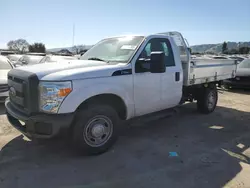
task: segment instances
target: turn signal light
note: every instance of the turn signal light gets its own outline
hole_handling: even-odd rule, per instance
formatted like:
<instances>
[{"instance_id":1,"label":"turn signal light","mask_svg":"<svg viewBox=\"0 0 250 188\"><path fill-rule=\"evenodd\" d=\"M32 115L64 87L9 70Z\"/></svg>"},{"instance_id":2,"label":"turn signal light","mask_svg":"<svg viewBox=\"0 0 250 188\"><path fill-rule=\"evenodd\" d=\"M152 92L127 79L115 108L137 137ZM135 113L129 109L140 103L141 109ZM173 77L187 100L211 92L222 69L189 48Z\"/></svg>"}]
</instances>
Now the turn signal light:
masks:
<instances>
[{"instance_id":1,"label":"turn signal light","mask_svg":"<svg viewBox=\"0 0 250 188\"><path fill-rule=\"evenodd\" d=\"M58 94L60 97L64 97L68 95L72 90L71 88L63 88L59 90Z\"/></svg>"}]
</instances>

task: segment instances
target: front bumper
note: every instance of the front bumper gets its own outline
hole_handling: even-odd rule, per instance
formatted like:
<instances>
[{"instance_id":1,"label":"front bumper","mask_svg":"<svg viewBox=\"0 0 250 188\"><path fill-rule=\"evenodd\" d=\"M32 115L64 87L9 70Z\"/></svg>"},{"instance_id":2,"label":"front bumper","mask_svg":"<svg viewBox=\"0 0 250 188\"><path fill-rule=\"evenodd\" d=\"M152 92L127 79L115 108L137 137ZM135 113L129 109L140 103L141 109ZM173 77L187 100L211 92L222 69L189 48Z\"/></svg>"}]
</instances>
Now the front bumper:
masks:
<instances>
[{"instance_id":1,"label":"front bumper","mask_svg":"<svg viewBox=\"0 0 250 188\"><path fill-rule=\"evenodd\" d=\"M22 133L29 138L51 138L59 134L61 131L69 128L72 122L74 117L74 113L66 114L49 114L41 113L36 115L28 116L20 112L14 108L9 100L10 99L6 99L5 104L7 116L8 120L11 124L14 127Z\"/></svg>"},{"instance_id":2,"label":"front bumper","mask_svg":"<svg viewBox=\"0 0 250 188\"><path fill-rule=\"evenodd\" d=\"M244 88L250 88L250 82L243 82L239 80L240 81L232 80L225 80L224 79L223 84L226 85L233 87Z\"/></svg>"}]
</instances>

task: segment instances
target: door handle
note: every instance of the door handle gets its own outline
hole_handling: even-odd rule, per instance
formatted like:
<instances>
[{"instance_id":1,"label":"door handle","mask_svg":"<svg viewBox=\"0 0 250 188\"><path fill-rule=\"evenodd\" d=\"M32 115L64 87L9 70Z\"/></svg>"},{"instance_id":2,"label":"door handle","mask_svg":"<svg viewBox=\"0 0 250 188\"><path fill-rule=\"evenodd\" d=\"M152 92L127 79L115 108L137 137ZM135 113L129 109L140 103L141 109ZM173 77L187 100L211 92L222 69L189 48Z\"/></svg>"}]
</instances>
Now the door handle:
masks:
<instances>
[{"instance_id":1,"label":"door handle","mask_svg":"<svg viewBox=\"0 0 250 188\"><path fill-rule=\"evenodd\" d=\"M180 72L175 72L175 81L179 81L180 79Z\"/></svg>"}]
</instances>

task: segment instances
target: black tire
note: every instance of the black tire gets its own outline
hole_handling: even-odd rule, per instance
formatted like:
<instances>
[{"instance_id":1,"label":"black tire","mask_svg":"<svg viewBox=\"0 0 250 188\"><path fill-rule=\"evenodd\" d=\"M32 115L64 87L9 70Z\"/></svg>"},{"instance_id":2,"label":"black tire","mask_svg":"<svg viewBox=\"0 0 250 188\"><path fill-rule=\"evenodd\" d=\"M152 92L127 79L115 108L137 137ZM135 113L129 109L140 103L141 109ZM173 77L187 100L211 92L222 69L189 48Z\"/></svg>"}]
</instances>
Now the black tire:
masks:
<instances>
[{"instance_id":1,"label":"black tire","mask_svg":"<svg viewBox=\"0 0 250 188\"><path fill-rule=\"evenodd\" d=\"M197 110L202 113L204 114L208 114L214 111L216 107L218 99L218 95L217 88L214 86L209 86L211 87L204 88L203 87L199 93L199 95L197 101ZM211 96L212 94L212 98Z\"/></svg>"},{"instance_id":2,"label":"black tire","mask_svg":"<svg viewBox=\"0 0 250 188\"><path fill-rule=\"evenodd\" d=\"M111 106L103 104L95 104L89 105L86 109L82 109L77 113L76 120L72 128L72 139L73 143L77 150L88 155L93 155L100 154L106 151L114 144L118 137L119 129L119 124L120 120L115 110ZM93 132L98 129L92 128L99 125L99 132L100 132L100 126L103 126L102 129L103 136L97 138L93 136ZM107 133L105 138L104 129L107 129L108 126L112 126L112 131L110 130L109 134ZM99 145L93 142L103 139L104 141L104 137L106 142ZM98 117L100 122L100 118L104 123L97 123ZM97 124L92 126L95 122Z\"/></svg>"}]
</instances>

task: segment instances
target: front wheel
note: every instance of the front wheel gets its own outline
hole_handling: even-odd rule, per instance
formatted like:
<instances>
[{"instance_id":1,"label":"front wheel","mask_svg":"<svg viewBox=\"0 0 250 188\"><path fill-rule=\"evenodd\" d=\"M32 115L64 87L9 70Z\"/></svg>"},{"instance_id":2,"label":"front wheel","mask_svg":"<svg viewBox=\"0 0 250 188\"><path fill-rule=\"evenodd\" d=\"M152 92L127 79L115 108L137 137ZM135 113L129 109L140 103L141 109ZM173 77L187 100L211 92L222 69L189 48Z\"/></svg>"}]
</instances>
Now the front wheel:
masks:
<instances>
[{"instance_id":1,"label":"front wheel","mask_svg":"<svg viewBox=\"0 0 250 188\"><path fill-rule=\"evenodd\" d=\"M87 154L98 154L102 153L106 151L113 145L117 138L118 134L119 118L116 112L111 106L107 105L97 105L91 105L86 109L80 110L77 115L76 121L73 127L72 136L73 143L76 148L81 151Z\"/></svg>"},{"instance_id":2,"label":"front wheel","mask_svg":"<svg viewBox=\"0 0 250 188\"><path fill-rule=\"evenodd\" d=\"M217 90L215 86L211 86L213 87L203 88L202 90L199 94L197 101L197 108L199 112L206 114L208 114L214 111L216 107L218 99L218 94Z\"/></svg>"}]
</instances>

